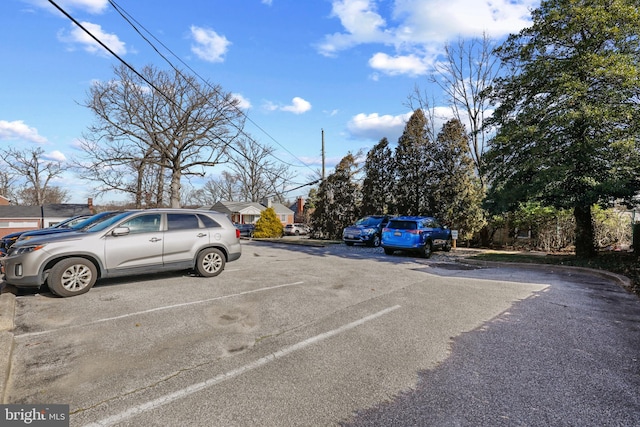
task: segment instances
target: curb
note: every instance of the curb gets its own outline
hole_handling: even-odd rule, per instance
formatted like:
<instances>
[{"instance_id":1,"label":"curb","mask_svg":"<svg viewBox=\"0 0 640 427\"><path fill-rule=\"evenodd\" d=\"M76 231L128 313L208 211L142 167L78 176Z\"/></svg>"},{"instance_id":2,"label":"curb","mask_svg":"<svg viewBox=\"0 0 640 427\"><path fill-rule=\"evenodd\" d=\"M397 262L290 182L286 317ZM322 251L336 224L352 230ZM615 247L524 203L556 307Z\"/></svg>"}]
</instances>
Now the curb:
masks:
<instances>
[{"instance_id":1,"label":"curb","mask_svg":"<svg viewBox=\"0 0 640 427\"><path fill-rule=\"evenodd\" d=\"M476 260L468 258L457 260L457 262L488 267L511 267L535 270L546 270L551 271L555 269L570 272L579 272L593 275L608 279L616 283L629 292L632 287L631 279L625 276L603 270L594 269L583 267L557 265L553 264L520 263L516 262L506 262L490 261Z\"/></svg>"},{"instance_id":2,"label":"curb","mask_svg":"<svg viewBox=\"0 0 640 427\"><path fill-rule=\"evenodd\" d=\"M5 403L5 394L8 382L11 363L11 355L13 347L13 333L11 331L14 327L15 304L16 298L14 294L7 292L0 294L0 361L3 363L0 363L0 403ZM4 287L1 292L8 291Z\"/></svg>"}]
</instances>

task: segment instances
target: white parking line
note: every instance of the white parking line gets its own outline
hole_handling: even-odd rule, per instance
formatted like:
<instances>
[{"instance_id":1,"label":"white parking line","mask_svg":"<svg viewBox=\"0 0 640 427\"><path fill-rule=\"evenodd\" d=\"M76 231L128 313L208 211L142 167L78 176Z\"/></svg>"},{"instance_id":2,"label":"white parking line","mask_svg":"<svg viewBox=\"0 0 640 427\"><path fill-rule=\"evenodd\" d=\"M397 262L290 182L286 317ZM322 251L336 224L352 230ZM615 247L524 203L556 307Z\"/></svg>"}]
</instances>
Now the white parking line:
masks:
<instances>
[{"instance_id":1,"label":"white parking line","mask_svg":"<svg viewBox=\"0 0 640 427\"><path fill-rule=\"evenodd\" d=\"M145 314L187 306L201 304L213 301L236 297L254 293L267 291L285 287L293 286L305 283L301 281L292 283L261 288L248 291L201 300L159 307L141 311L129 313L123 315L107 318L95 320L84 324L78 325L77 324L45 331L31 332L14 335L14 338L22 338L36 336L59 331L67 330L75 328L83 327L106 322Z\"/></svg>"},{"instance_id":2,"label":"white parking line","mask_svg":"<svg viewBox=\"0 0 640 427\"><path fill-rule=\"evenodd\" d=\"M342 326L338 328L310 338L259 359L249 364L177 391L160 397L145 403L140 404L120 413L86 425L85 427L99 427L109 426L126 420L137 415L165 405L215 385L224 381L230 379L279 359L313 344L329 338L368 322L399 308L400 306L396 305Z\"/></svg>"}]
</instances>

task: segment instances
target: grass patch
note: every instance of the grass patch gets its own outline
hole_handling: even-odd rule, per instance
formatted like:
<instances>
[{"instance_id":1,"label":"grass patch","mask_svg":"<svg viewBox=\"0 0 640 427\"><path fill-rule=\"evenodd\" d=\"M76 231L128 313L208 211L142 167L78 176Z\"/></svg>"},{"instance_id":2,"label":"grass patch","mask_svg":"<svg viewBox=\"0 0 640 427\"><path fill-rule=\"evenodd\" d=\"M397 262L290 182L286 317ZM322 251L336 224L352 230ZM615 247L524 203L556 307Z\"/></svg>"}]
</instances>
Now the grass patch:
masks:
<instances>
[{"instance_id":1,"label":"grass patch","mask_svg":"<svg viewBox=\"0 0 640 427\"><path fill-rule=\"evenodd\" d=\"M640 260L636 254L621 252L605 252L601 253L596 257L589 259L579 258L574 255L556 254L549 254L545 255L526 253L510 253L488 252L472 257L476 259L488 261L530 263L572 266L589 268L607 271L628 277L631 281L631 291L640 296Z\"/></svg>"}]
</instances>

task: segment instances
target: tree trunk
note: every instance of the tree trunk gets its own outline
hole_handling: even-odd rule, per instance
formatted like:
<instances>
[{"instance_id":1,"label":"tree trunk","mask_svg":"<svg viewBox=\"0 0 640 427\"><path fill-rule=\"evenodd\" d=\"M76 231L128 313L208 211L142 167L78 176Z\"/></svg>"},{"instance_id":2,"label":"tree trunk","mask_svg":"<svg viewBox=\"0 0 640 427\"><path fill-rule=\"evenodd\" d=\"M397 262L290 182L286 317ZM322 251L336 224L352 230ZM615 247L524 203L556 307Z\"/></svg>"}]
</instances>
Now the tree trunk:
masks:
<instances>
[{"instance_id":1,"label":"tree trunk","mask_svg":"<svg viewBox=\"0 0 640 427\"><path fill-rule=\"evenodd\" d=\"M170 208L181 208L180 204L181 192L180 194L181 186L181 175L179 170L173 170L171 177L170 192L171 192L170 197Z\"/></svg>"},{"instance_id":2,"label":"tree trunk","mask_svg":"<svg viewBox=\"0 0 640 427\"><path fill-rule=\"evenodd\" d=\"M585 206L574 206L574 216L576 221L575 240L576 256L582 258L590 258L596 256L597 253L594 244L594 230L591 213L591 205Z\"/></svg>"}]
</instances>

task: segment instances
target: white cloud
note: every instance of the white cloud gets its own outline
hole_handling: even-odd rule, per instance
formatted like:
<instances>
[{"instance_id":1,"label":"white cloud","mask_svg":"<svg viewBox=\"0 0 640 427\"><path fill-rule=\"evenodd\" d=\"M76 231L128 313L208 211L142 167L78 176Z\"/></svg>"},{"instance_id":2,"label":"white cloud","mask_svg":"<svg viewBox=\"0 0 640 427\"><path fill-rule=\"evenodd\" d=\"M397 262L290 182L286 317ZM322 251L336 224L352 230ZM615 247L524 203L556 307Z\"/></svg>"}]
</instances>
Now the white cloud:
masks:
<instances>
[{"instance_id":1,"label":"white cloud","mask_svg":"<svg viewBox=\"0 0 640 427\"><path fill-rule=\"evenodd\" d=\"M66 10L81 10L93 14L99 14L104 12L107 8L109 4L108 0L58 0L56 3L62 8ZM49 9L58 13L60 13L46 0L24 0L28 3L44 8Z\"/></svg>"},{"instance_id":2,"label":"white cloud","mask_svg":"<svg viewBox=\"0 0 640 427\"><path fill-rule=\"evenodd\" d=\"M271 6L272 4L272 0L262 0L261 2L266 5Z\"/></svg>"},{"instance_id":3,"label":"white cloud","mask_svg":"<svg viewBox=\"0 0 640 427\"><path fill-rule=\"evenodd\" d=\"M65 155L61 152L57 150L44 154L43 157L44 159L58 162L64 162L67 160L66 159Z\"/></svg>"},{"instance_id":4,"label":"white cloud","mask_svg":"<svg viewBox=\"0 0 640 427\"><path fill-rule=\"evenodd\" d=\"M378 141L384 137L388 138L390 142L395 142L402 133L406 123L412 113L410 112L400 115L380 115L377 113L366 114L362 113L356 115L347 123L347 128L352 137L359 139L370 139Z\"/></svg>"},{"instance_id":5,"label":"white cloud","mask_svg":"<svg viewBox=\"0 0 640 427\"><path fill-rule=\"evenodd\" d=\"M341 51L363 44L378 44L390 47L388 52L381 51L372 56L369 63L373 68L389 75L407 74L413 76L427 72L442 49L445 42L461 37L465 38L478 37L484 33L497 39L519 31L530 24L530 10L540 5L540 0L392 0L391 13L385 16L379 12L378 4L384 4L383 0L333 0L332 15L340 20L345 31L326 35L322 43L317 46L319 53L328 56L334 56Z\"/></svg>"},{"instance_id":6,"label":"white cloud","mask_svg":"<svg viewBox=\"0 0 640 427\"><path fill-rule=\"evenodd\" d=\"M37 129L28 126L22 121L8 121L0 120L0 140L24 140L39 143L45 143L47 139L39 135Z\"/></svg>"},{"instance_id":7,"label":"white cloud","mask_svg":"<svg viewBox=\"0 0 640 427\"><path fill-rule=\"evenodd\" d=\"M249 100L242 95L237 93L233 93L232 96L239 101L238 107L243 110L247 110L251 108L252 106L250 100Z\"/></svg>"},{"instance_id":8,"label":"white cloud","mask_svg":"<svg viewBox=\"0 0 640 427\"><path fill-rule=\"evenodd\" d=\"M191 35L195 41L195 43L191 48L192 52L201 59L210 62L224 62L224 56L228 50L228 47L232 44L223 36L219 35L214 31L210 29L195 26L191 26Z\"/></svg>"},{"instance_id":9,"label":"white cloud","mask_svg":"<svg viewBox=\"0 0 640 427\"><path fill-rule=\"evenodd\" d=\"M424 59L412 54L404 56L398 56L392 57L384 53L376 53L369 61L369 65L374 69L390 75L394 75L405 74L411 76L417 76L426 74L433 64L427 63Z\"/></svg>"},{"instance_id":10,"label":"white cloud","mask_svg":"<svg viewBox=\"0 0 640 427\"><path fill-rule=\"evenodd\" d=\"M262 107L268 111L281 111L290 112L296 114L302 114L312 109L311 103L307 101L300 97L294 97L291 104L283 106L275 104L269 101L265 102L264 106Z\"/></svg>"},{"instance_id":11,"label":"white cloud","mask_svg":"<svg viewBox=\"0 0 640 427\"><path fill-rule=\"evenodd\" d=\"M72 45L79 44L85 51L102 55L109 55L107 51L82 29L74 24L68 33L63 31L58 34L59 40ZM117 35L104 32L100 25L87 22L81 22L82 26L86 29L115 53L120 56L125 55L127 51L125 43L120 40Z\"/></svg>"},{"instance_id":12,"label":"white cloud","mask_svg":"<svg viewBox=\"0 0 640 427\"><path fill-rule=\"evenodd\" d=\"M331 35L327 35L324 42L318 45L318 49L323 55L330 56L335 55L338 51L343 50L362 43L383 42L390 39L390 34L384 30L386 23L380 14L377 13L375 0L334 0L332 8L332 17L337 17L346 31L346 33L335 33Z\"/></svg>"},{"instance_id":13,"label":"white cloud","mask_svg":"<svg viewBox=\"0 0 640 427\"><path fill-rule=\"evenodd\" d=\"M287 106L281 107L281 110L284 111L291 112L295 114L300 114L304 113L308 111L312 108L310 103L302 98L298 97L294 97L292 100L292 104Z\"/></svg>"}]
</instances>

